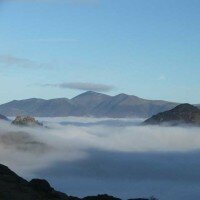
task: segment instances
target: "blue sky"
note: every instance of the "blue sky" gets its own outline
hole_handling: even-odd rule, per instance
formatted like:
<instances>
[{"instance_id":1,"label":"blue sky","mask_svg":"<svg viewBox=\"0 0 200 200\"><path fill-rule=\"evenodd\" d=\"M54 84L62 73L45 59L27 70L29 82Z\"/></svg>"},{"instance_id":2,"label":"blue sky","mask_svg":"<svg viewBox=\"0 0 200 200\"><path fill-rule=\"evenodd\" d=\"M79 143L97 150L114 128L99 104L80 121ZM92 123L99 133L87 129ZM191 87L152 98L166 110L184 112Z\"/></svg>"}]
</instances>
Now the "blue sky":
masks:
<instances>
[{"instance_id":1,"label":"blue sky","mask_svg":"<svg viewBox=\"0 0 200 200\"><path fill-rule=\"evenodd\" d=\"M43 98L72 97L88 89L92 89L114 95L118 93L127 93L149 99L161 99L180 102L200 103L200 63L199 59L200 51L200 0L55 0L2 0L0 6L0 104L15 99L21 99L34 97Z\"/></svg>"}]
</instances>

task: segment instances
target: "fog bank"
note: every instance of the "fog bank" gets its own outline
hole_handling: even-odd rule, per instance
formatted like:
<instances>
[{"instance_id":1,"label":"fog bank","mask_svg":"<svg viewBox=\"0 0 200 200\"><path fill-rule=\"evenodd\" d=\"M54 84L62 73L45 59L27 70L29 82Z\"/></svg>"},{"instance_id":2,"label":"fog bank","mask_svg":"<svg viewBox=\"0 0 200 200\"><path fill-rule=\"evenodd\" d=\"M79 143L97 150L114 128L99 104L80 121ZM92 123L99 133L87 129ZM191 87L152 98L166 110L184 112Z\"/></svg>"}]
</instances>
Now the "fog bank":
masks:
<instances>
[{"instance_id":1,"label":"fog bank","mask_svg":"<svg viewBox=\"0 0 200 200\"><path fill-rule=\"evenodd\" d=\"M23 128L12 126L7 123L0 122L0 153L1 163L8 165L11 169L28 178L36 177L47 178L58 189L72 195L78 195L82 196L100 193L107 193L126 198L156 195L162 199L178 200L195 199L200 196L200 174L199 170L200 166L200 129L196 127L170 127L148 126L139 126L141 120L129 119L108 119L74 118L39 118L49 128Z\"/></svg>"}]
</instances>

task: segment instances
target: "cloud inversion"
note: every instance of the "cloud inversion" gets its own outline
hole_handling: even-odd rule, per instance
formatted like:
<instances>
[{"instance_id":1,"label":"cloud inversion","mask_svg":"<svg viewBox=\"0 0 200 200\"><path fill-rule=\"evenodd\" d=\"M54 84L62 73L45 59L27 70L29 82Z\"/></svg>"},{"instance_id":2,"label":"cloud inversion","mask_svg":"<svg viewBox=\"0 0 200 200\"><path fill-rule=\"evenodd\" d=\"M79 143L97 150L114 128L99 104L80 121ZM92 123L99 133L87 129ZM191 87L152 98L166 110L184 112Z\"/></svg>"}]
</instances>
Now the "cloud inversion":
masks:
<instances>
[{"instance_id":1,"label":"cloud inversion","mask_svg":"<svg viewBox=\"0 0 200 200\"><path fill-rule=\"evenodd\" d=\"M199 195L200 171L199 173L200 162L199 158L200 152L200 141L199 128L185 127L136 126L139 122L132 119L125 119L121 120L121 126L116 126L116 123L120 124L119 119L109 119L79 118L69 117L71 118L40 118L49 129L33 128L27 128L13 127L6 123L0 122L0 153L1 163L7 165L12 169L25 177L35 177L48 179L56 188L71 195L78 195L83 196L101 193L106 193L115 195L125 199L139 197L147 197L154 195L160 199L165 200L196 200Z\"/></svg>"}]
</instances>

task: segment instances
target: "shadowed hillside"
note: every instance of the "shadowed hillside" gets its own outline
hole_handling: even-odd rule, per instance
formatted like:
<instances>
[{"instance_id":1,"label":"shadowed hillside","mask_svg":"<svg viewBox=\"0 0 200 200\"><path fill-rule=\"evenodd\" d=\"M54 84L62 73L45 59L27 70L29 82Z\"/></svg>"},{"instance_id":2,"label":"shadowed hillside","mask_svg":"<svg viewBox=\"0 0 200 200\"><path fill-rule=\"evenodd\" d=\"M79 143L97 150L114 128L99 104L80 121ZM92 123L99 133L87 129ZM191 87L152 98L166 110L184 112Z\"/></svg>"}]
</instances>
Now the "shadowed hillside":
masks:
<instances>
[{"instance_id":1,"label":"shadowed hillside","mask_svg":"<svg viewBox=\"0 0 200 200\"><path fill-rule=\"evenodd\" d=\"M63 193L57 191L52 188L49 183L45 180L38 179L34 179L29 182L24 179L20 177L4 165L0 165L0 199L3 200L119 200L121 199L117 198L107 195L89 196L81 199L81 198L69 196ZM137 200L149 200L147 199L134 199Z\"/></svg>"},{"instance_id":2,"label":"shadowed hillside","mask_svg":"<svg viewBox=\"0 0 200 200\"><path fill-rule=\"evenodd\" d=\"M143 123L146 124L155 125L158 124L167 124L172 125L185 124L200 125L200 110L196 107L192 105L188 104L183 104L179 105L173 109L165 112L160 113L148 119Z\"/></svg>"}]
</instances>

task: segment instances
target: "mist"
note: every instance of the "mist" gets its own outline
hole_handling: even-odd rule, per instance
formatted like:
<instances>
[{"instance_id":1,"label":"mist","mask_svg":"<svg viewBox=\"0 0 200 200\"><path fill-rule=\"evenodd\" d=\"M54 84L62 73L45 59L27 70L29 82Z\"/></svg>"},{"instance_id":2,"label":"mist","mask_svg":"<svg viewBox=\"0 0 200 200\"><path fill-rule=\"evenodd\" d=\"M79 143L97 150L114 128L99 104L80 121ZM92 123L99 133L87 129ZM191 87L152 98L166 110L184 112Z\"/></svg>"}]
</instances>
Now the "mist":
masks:
<instances>
[{"instance_id":1,"label":"mist","mask_svg":"<svg viewBox=\"0 0 200 200\"><path fill-rule=\"evenodd\" d=\"M111 119L81 118L70 117L68 118L39 118L47 128L22 128L13 126L6 122L0 122L0 153L1 163L6 165L16 172L27 179L36 178L46 178L57 189L72 195L78 196L95 195L101 193L106 193L123 198L148 197L152 195L164 200L170 199L171 200L192 200L200 197L200 158L200 129L196 127L171 127L149 126L140 126L142 119Z\"/></svg>"}]
</instances>

